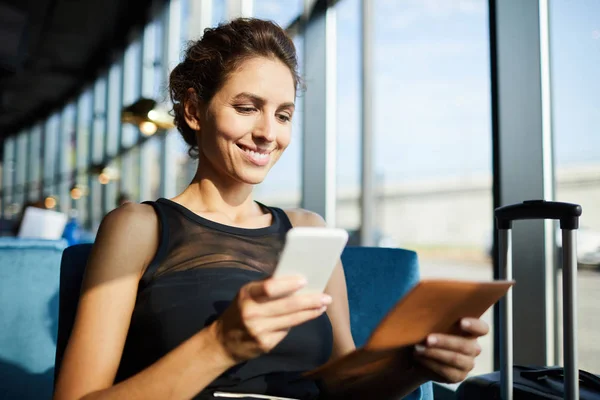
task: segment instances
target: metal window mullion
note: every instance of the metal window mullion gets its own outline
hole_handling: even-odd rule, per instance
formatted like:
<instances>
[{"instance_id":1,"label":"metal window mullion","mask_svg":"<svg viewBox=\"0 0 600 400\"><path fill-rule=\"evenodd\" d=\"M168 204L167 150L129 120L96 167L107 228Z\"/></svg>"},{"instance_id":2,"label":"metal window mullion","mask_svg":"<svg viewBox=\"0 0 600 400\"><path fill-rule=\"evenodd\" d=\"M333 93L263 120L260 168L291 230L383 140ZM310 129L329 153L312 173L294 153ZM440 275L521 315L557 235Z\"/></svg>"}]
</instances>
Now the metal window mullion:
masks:
<instances>
[{"instance_id":1,"label":"metal window mullion","mask_svg":"<svg viewBox=\"0 0 600 400\"><path fill-rule=\"evenodd\" d=\"M490 0L490 22L492 89L492 116L494 151L494 208L531 199L553 200L551 149L551 128L549 124L548 94L549 68L543 45L546 36L541 8L546 0L536 0L525 2L518 0ZM514 277L519 284L513 289L514 313L514 362L518 364L550 365L555 363L554 340L555 291L551 281L554 268L553 254L555 246L551 224L540 221L515 222L516 227L513 231L513 245ZM501 335L497 328L494 334L494 343L497 348ZM496 256L494 275L499 276L499 264Z\"/></svg>"},{"instance_id":2,"label":"metal window mullion","mask_svg":"<svg viewBox=\"0 0 600 400\"><path fill-rule=\"evenodd\" d=\"M101 130L102 138L102 146L101 163L106 166L109 160L108 155L109 133L109 123L108 116L110 79L110 66L106 73L104 80L105 83L104 88L103 120L103 129ZM109 211L107 203L108 201L108 184L100 185L101 197L100 195L101 209L101 218Z\"/></svg>"},{"instance_id":3,"label":"metal window mullion","mask_svg":"<svg viewBox=\"0 0 600 400\"><path fill-rule=\"evenodd\" d=\"M335 9L324 4L318 3L309 15L305 28L305 73L307 85L307 90L303 97L304 105L304 127L302 157L302 207L317 213L321 215L329 226L335 226L336 188L336 125L336 22Z\"/></svg>"},{"instance_id":4,"label":"metal window mullion","mask_svg":"<svg viewBox=\"0 0 600 400\"><path fill-rule=\"evenodd\" d=\"M361 176L362 180L361 185L361 198L360 210L361 214L360 241L361 245L366 246L372 246L375 244L374 227L374 219L376 203L374 185L373 150L373 109L372 105L373 99L373 48L374 44L373 31L373 5L371 0L362 0L362 44L361 48L362 54L362 77L361 81L362 91L362 149Z\"/></svg>"},{"instance_id":5,"label":"metal window mullion","mask_svg":"<svg viewBox=\"0 0 600 400\"><path fill-rule=\"evenodd\" d=\"M87 179L88 183L87 186L88 192L86 204L87 208L86 217L86 227L91 230L93 226L93 201L92 203L94 189L93 186L94 178L90 170L91 166L94 164L93 157L95 148L94 143L94 132L95 110L95 92L93 85L90 94L90 106L91 118L89 119L88 134L88 146L87 169Z\"/></svg>"}]
</instances>

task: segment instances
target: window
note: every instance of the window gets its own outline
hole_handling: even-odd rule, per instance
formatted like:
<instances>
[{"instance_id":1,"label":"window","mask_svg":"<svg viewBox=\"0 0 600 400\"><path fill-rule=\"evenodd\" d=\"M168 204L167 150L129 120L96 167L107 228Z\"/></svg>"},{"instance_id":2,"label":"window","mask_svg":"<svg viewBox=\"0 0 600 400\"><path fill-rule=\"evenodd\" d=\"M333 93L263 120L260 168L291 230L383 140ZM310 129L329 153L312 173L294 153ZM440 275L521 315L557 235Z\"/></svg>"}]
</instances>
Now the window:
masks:
<instances>
[{"instance_id":1,"label":"window","mask_svg":"<svg viewBox=\"0 0 600 400\"><path fill-rule=\"evenodd\" d=\"M15 169L16 167L15 176L15 187L13 197L13 202L16 204L13 214L20 212L21 208L25 201L27 195L26 191L27 185L28 154L29 131L25 130L19 133L16 138L16 150Z\"/></svg>"},{"instance_id":2,"label":"window","mask_svg":"<svg viewBox=\"0 0 600 400\"><path fill-rule=\"evenodd\" d=\"M122 63L116 62L110 67L108 78L107 126L105 140L105 157L111 160L108 166L110 181L104 185L105 194L103 200L103 209L106 213L115 208L118 196L118 191L120 182L119 178L120 164L120 159L115 157L120 150L121 130L122 125L121 120L123 77Z\"/></svg>"},{"instance_id":3,"label":"window","mask_svg":"<svg viewBox=\"0 0 600 400\"><path fill-rule=\"evenodd\" d=\"M77 103L77 122L76 145L76 160L77 172L75 186L76 189L74 199L76 209L81 222L89 227L90 222L89 207L89 184L91 180L89 174L89 168L91 164L91 132L93 121L93 96L92 89L88 88L80 96Z\"/></svg>"},{"instance_id":4,"label":"window","mask_svg":"<svg viewBox=\"0 0 600 400\"><path fill-rule=\"evenodd\" d=\"M41 161L43 158L43 145L42 141L43 137L43 125L39 123L34 125L29 134L26 152L24 158L25 168L28 175L26 179L27 187L26 200L29 202L35 202L40 200L41 195L40 190L42 186L42 169L43 167Z\"/></svg>"},{"instance_id":5,"label":"window","mask_svg":"<svg viewBox=\"0 0 600 400\"><path fill-rule=\"evenodd\" d=\"M254 6L253 11L255 17L268 20L271 20L286 29L297 17L303 13L304 4L303 0L254 0Z\"/></svg>"},{"instance_id":6,"label":"window","mask_svg":"<svg viewBox=\"0 0 600 400\"><path fill-rule=\"evenodd\" d=\"M212 0L212 6L213 10L212 11L213 23L215 26L223 22L227 21L227 9L226 4L227 0Z\"/></svg>"},{"instance_id":7,"label":"window","mask_svg":"<svg viewBox=\"0 0 600 400\"><path fill-rule=\"evenodd\" d=\"M42 143L43 149L43 176L42 199L48 197L56 197L58 193L56 182L57 168L57 153L59 140L60 120L60 114L56 113L51 116L45 123L45 128L43 132L44 136Z\"/></svg>"},{"instance_id":8,"label":"window","mask_svg":"<svg viewBox=\"0 0 600 400\"><path fill-rule=\"evenodd\" d=\"M142 85L142 45L139 39L130 44L126 51L124 56L123 81L123 106L131 105L141 97ZM121 185L121 190L129 195L133 201L140 201L139 188L139 174L140 154L139 149L134 149L124 154L121 161L121 169L120 173ZM135 126L131 124L122 124L122 145L125 149L129 149L138 141L139 135L139 129Z\"/></svg>"},{"instance_id":9,"label":"window","mask_svg":"<svg viewBox=\"0 0 600 400\"><path fill-rule=\"evenodd\" d=\"M578 253L579 351L579 368L596 373L600 370L600 344L597 339L600 328L600 305L597 300L597 294L600 290L600 177L600 115L598 111L598 94L600 90L600 77L597 72L600 61L600 24L596 16L600 14L600 4L594 0L585 0L577 2L567 2L560 0L554 0L549 2L550 10L550 47L552 83L553 119L555 153L556 200L580 204L583 209L578 236Z\"/></svg>"},{"instance_id":10,"label":"window","mask_svg":"<svg viewBox=\"0 0 600 400\"><path fill-rule=\"evenodd\" d=\"M418 251L422 275L485 280L493 277L492 261L489 255L493 235L493 217L489 56L488 6L485 0L453 1L412 1L378 0L373 2L374 30L373 55L374 59L374 153L377 194L375 216L379 243ZM492 334L480 341L484 350L472 374L485 373L493 369ZM492 310L485 314L484 319L492 325Z\"/></svg>"},{"instance_id":11,"label":"window","mask_svg":"<svg viewBox=\"0 0 600 400\"><path fill-rule=\"evenodd\" d=\"M73 176L76 166L76 128L75 124L76 112L76 104L70 103L63 109L61 120L60 136L58 144L60 157L59 158L59 198L58 202L61 212L68 212L71 208L70 188L73 183Z\"/></svg>"},{"instance_id":12,"label":"window","mask_svg":"<svg viewBox=\"0 0 600 400\"><path fill-rule=\"evenodd\" d=\"M15 184L14 179L13 179L16 166L15 153L16 141L16 137L14 136L6 139L4 143L4 152L2 168L2 192L3 196L1 200L2 204L2 218L12 218L12 204L14 200Z\"/></svg>"},{"instance_id":13,"label":"window","mask_svg":"<svg viewBox=\"0 0 600 400\"><path fill-rule=\"evenodd\" d=\"M336 5L337 53L337 132L336 150L337 154L336 179L336 224L340 227L346 229L351 232L351 240L356 241L360 222L360 206L359 202L361 182L361 134L362 130L361 103L361 64L362 60L361 47L361 0L343 0Z\"/></svg>"}]
</instances>

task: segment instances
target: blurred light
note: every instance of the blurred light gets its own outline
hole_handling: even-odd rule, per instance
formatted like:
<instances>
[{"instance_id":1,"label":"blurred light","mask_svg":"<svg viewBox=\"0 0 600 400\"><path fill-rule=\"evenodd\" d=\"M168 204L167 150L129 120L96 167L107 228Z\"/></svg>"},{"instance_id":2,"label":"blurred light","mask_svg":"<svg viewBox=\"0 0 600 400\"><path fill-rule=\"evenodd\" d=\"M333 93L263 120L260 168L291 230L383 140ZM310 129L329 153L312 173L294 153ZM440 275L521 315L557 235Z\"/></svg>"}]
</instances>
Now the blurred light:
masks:
<instances>
[{"instance_id":1,"label":"blurred light","mask_svg":"<svg viewBox=\"0 0 600 400\"><path fill-rule=\"evenodd\" d=\"M108 184L110 182L110 178L108 174L103 172L98 177L99 182L104 185Z\"/></svg>"},{"instance_id":2,"label":"blurred light","mask_svg":"<svg viewBox=\"0 0 600 400\"><path fill-rule=\"evenodd\" d=\"M143 135L150 136L152 135L156 132L158 128L156 124L152 122L148 121L143 121L145 122L140 123L139 128Z\"/></svg>"},{"instance_id":3,"label":"blurred light","mask_svg":"<svg viewBox=\"0 0 600 400\"><path fill-rule=\"evenodd\" d=\"M51 209L55 208L57 203L55 198L51 196L49 196L44 200L44 204L47 209Z\"/></svg>"},{"instance_id":4,"label":"blurred light","mask_svg":"<svg viewBox=\"0 0 600 400\"><path fill-rule=\"evenodd\" d=\"M155 110L150 110L147 115L150 120L154 120L159 118L160 117L158 112Z\"/></svg>"},{"instance_id":5,"label":"blurred light","mask_svg":"<svg viewBox=\"0 0 600 400\"><path fill-rule=\"evenodd\" d=\"M82 197L83 193L83 191L80 187L76 186L72 188L70 192L71 198L74 200L78 200Z\"/></svg>"},{"instance_id":6,"label":"blurred light","mask_svg":"<svg viewBox=\"0 0 600 400\"><path fill-rule=\"evenodd\" d=\"M174 128L174 118L170 114L166 104L158 104L155 100L148 98L141 98L130 105L123 107L121 114L121 122L133 124L139 127L145 135L152 135L159 129L166 130ZM148 122L154 125L144 124Z\"/></svg>"}]
</instances>

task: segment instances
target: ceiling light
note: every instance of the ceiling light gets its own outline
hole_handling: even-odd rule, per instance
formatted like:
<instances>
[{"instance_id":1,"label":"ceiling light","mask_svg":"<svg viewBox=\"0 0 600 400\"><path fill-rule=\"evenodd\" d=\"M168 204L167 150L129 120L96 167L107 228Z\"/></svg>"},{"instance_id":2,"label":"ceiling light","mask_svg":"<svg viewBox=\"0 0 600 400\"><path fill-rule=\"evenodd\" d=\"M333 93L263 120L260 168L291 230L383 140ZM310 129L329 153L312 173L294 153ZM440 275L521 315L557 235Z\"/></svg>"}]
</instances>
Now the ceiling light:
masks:
<instances>
[{"instance_id":1,"label":"ceiling light","mask_svg":"<svg viewBox=\"0 0 600 400\"><path fill-rule=\"evenodd\" d=\"M143 133L147 135L154 134L159 129L167 130L175 127L173 118L164 104L159 104L154 100L146 98L141 98L130 105L123 108L121 118L122 123L130 123L135 125L142 129L142 124L145 122L153 123L156 128L152 133ZM146 132L153 130L148 125Z\"/></svg>"}]
</instances>

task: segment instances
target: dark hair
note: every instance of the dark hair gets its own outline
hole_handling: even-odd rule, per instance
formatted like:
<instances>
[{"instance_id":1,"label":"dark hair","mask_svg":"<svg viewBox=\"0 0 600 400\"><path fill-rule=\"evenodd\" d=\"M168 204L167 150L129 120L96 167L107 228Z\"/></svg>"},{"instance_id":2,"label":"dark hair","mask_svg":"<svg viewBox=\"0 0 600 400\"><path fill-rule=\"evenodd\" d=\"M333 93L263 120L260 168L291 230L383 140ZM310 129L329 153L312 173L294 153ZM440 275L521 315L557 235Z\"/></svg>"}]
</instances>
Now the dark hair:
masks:
<instances>
[{"instance_id":1,"label":"dark hair","mask_svg":"<svg viewBox=\"0 0 600 400\"><path fill-rule=\"evenodd\" d=\"M169 90L173 108L174 122L185 141L190 147L188 152L192 158L197 158L199 152L197 147L195 131L191 129L185 120L184 102L189 101L197 102L201 100L208 103L224 83L229 75L238 68L246 60L256 57L265 57L278 59L289 68L293 76L296 91L300 83L300 79L297 69L297 59L295 47L292 40L281 27L270 21L251 18L239 18L213 28L206 29L200 40L190 42L185 52L185 60L175 67L170 75ZM191 87L196 93L195 98L190 96L188 91Z\"/></svg>"}]
</instances>

